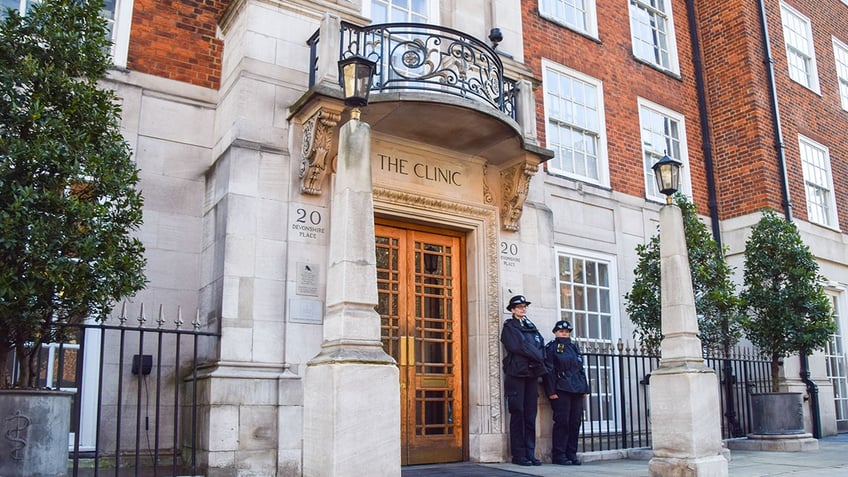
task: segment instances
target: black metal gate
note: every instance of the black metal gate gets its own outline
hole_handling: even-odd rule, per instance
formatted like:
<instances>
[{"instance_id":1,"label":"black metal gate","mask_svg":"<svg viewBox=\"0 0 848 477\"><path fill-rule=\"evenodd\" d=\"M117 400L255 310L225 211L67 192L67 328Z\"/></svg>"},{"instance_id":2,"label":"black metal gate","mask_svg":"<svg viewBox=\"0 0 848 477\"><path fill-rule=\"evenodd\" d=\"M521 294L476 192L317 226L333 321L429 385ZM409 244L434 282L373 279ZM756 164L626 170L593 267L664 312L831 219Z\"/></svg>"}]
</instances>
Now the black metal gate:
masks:
<instances>
[{"instance_id":1,"label":"black metal gate","mask_svg":"<svg viewBox=\"0 0 848 477\"><path fill-rule=\"evenodd\" d=\"M196 390L199 366L206 360L214 358L220 333L201 321L197 311L191 323L185 323L179 307L172 318L167 318L161 306L156 320L148 320L142 303L135 318L127 319L125 303L118 317L100 323L56 324L66 330L64 342L43 344L36 361L40 387L76 391L72 411L69 444L69 473L74 476L119 475L197 475L198 400ZM10 358L13 373L17 371L16 363Z\"/></svg>"}]
</instances>

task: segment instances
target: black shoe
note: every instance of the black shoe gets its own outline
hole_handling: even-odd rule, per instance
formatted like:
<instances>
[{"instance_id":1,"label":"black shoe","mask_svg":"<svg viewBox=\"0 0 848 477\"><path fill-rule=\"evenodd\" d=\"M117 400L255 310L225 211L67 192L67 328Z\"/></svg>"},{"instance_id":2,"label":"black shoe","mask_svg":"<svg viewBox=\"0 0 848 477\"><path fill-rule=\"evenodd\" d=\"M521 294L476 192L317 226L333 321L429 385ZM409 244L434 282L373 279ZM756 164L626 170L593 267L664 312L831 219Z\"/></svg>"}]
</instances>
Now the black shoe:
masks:
<instances>
[{"instance_id":1,"label":"black shoe","mask_svg":"<svg viewBox=\"0 0 848 477\"><path fill-rule=\"evenodd\" d=\"M576 465L578 466L582 464L582 462L575 456L568 459L570 461L571 465Z\"/></svg>"},{"instance_id":2,"label":"black shoe","mask_svg":"<svg viewBox=\"0 0 848 477\"><path fill-rule=\"evenodd\" d=\"M529 459L528 459L534 467L535 466L541 466L542 464L542 462L534 457Z\"/></svg>"},{"instance_id":3,"label":"black shoe","mask_svg":"<svg viewBox=\"0 0 848 477\"><path fill-rule=\"evenodd\" d=\"M567 458L563 457L557 457L559 458L554 458L552 461L553 464L558 465L571 465L571 460Z\"/></svg>"},{"instance_id":4,"label":"black shoe","mask_svg":"<svg viewBox=\"0 0 848 477\"><path fill-rule=\"evenodd\" d=\"M523 458L513 458L512 461L513 464L521 466L531 466L534 464L529 459Z\"/></svg>"}]
</instances>

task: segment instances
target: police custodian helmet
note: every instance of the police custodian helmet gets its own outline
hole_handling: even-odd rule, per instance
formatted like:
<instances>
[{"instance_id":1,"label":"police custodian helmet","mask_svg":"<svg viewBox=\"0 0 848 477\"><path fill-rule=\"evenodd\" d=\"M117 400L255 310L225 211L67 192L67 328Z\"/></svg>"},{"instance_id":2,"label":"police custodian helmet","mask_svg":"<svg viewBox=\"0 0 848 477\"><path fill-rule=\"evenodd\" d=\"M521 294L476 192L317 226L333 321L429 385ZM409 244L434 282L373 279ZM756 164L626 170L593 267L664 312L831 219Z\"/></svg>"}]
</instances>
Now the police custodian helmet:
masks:
<instances>
[{"instance_id":1,"label":"police custodian helmet","mask_svg":"<svg viewBox=\"0 0 848 477\"><path fill-rule=\"evenodd\" d=\"M572 331L573 329L572 325L568 321L562 320L556 323L553 328L552 332L556 333L554 332L561 330L565 330Z\"/></svg>"},{"instance_id":2,"label":"police custodian helmet","mask_svg":"<svg viewBox=\"0 0 848 477\"><path fill-rule=\"evenodd\" d=\"M514 306L522 304L528 305L532 303L527 300L525 296L521 295L516 295L511 298L506 308L510 312Z\"/></svg>"}]
</instances>

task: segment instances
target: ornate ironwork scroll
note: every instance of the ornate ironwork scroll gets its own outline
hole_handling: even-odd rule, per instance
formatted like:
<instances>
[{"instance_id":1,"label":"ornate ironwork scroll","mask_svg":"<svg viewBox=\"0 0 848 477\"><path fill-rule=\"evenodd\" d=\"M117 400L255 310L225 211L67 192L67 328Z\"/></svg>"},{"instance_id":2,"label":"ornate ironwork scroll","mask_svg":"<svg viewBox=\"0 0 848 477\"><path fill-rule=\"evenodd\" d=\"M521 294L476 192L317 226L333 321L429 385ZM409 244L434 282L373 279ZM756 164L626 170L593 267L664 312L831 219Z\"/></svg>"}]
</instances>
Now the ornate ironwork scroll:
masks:
<instances>
[{"instance_id":1,"label":"ornate ironwork scroll","mask_svg":"<svg viewBox=\"0 0 848 477\"><path fill-rule=\"evenodd\" d=\"M372 91L401 90L417 90L434 91L483 101L513 118L516 118L516 81L504 78L504 67L497 53L485 43L464 33L444 27L414 23L399 23L383 24L361 27L342 21L340 60L357 54L376 62Z\"/></svg>"}]
</instances>

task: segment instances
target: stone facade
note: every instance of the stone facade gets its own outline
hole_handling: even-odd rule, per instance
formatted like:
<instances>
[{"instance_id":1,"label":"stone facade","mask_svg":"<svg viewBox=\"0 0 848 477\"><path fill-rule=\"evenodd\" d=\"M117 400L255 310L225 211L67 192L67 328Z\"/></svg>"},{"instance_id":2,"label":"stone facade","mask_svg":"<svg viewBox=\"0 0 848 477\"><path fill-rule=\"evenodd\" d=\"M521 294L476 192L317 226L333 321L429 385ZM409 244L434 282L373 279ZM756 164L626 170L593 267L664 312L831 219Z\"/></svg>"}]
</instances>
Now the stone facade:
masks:
<instances>
[{"instance_id":1,"label":"stone facade","mask_svg":"<svg viewBox=\"0 0 848 477\"><path fill-rule=\"evenodd\" d=\"M505 402L501 391L499 331L509 296L522 293L533 301L531 316L544 331L562 316L559 277L562 260L578 259L602 264L609 270L610 326L603 339L631 339L633 329L624 311L624 295L630 288L637 259L634 249L656 233L660 203L646 196L639 106L648 104L680 114L691 196L708 221L716 220L731 263L740 270L744 241L761 207L782 205L757 6L743 2L671 1L678 69L665 72L633 56L626 2L595 1L596 32L577 32L540 14L540 2L511 0L430 1L437 23L485 42L491 28L498 27L505 37L497 46L507 77L518 82L518 114L512 117L464 98L405 91L374 95L362 118L372 125L371 161L374 216L388 222L460 234L464 240L463 319L465 437L463 459L487 462L508 460ZM300 476L304 471L304 453L324 437L304 433L307 367L329 337L322 324L336 283L328 283L332 210L345 205L333 199L339 129L350 117L337 86L338 27L342 22L369 25L369 0L179 2L168 8L164 2L136 0L126 70L114 70L103 81L123 99L123 130L135 153L145 199L144 225L139 233L147 249L149 286L137 300L200 310L211 328L221 332L220 342L201 353L206 366L198 381L201 400L201 464L210 476L251 475ZM848 21L848 7L800 0L792 3L812 20L822 93L814 96L788 79L779 1L765 0L775 66L791 198L797 224L817 257L847 326L848 248L838 223L848 223L848 191L838 179L846 175L848 148L840 135L847 117L839 105L832 37L848 42L838 27ZM580 180L551 164L553 137L546 114L546 68L551 67L602 86L604 125L603 172L599 181ZM808 220L798 134L829 146L837 225L824 227ZM836 433L837 417L823 355L811 357L813 375L820 390L823 432ZM708 123L701 122L692 37L699 36L705 70ZM547 404L541 401L540 457L548 450ZM787 388L802 389L795 358L786 360ZM317 58L310 58L309 38L320 31ZM688 3L693 3L698 34L690 30Z\"/></svg>"}]
</instances>

